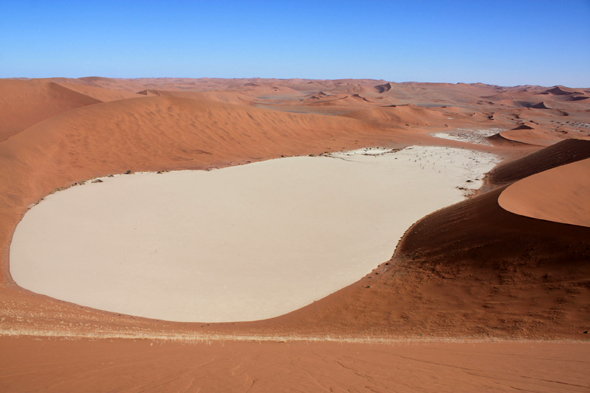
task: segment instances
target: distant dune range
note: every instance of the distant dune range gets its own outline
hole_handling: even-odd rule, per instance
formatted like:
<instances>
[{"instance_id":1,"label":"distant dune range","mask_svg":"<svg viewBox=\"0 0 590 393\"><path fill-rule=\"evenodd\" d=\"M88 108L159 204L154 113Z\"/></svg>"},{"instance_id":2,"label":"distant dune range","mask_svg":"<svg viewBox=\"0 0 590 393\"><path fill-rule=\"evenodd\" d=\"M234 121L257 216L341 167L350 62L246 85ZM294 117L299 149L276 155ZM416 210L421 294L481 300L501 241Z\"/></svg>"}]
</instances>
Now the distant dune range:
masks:
<instances>
[{"instance_id":1,"label":"distant dune range","mask_svg":"<svg viewBox=\"0 0 590 393\"><path fill-rule=\"evenodd\" d=\"M590 94L590 88L526 86L506 87L477 84L394 83L381 80L225 79L160 78L125 80L92 77L76 79L0 80L0 321L0 335L66 337L257 337L338 338L472 338L587 339L590 326ZM375 270L355 283L292 313L264 321L218 324L165 322L96 310L42 296L20 288L9 275L10 242L16 226L30 207L52 192L100 176L125 172L220 168L287 156L310 155L375 146L397 149L412 145L434 145L465 148L497 154L505 161L489 173L483 188L466 200L423 217L407 230L390 261L376 261ZM454 132L467 135L498 130L481 144L432 137L434 133ZM22 348L50 359L55 349L27 342ZM20 378L23 367L11 369L9 381ZM587 361L569 365L570 370L586 369ZM40 372L39 381L54 381L55 377ZM279 356L270 347L263 347L270 359ZM556 388L547 381L534 380L548 389ZM13 348L6 338L0 338L3 348ZM56 385L46 391L58 391L67 385ZM486 376L480 384L498 376ZM518 385L529 390L537 387ZM357 385L367 384L365 377Z\"/></svg>"}]
</instances>

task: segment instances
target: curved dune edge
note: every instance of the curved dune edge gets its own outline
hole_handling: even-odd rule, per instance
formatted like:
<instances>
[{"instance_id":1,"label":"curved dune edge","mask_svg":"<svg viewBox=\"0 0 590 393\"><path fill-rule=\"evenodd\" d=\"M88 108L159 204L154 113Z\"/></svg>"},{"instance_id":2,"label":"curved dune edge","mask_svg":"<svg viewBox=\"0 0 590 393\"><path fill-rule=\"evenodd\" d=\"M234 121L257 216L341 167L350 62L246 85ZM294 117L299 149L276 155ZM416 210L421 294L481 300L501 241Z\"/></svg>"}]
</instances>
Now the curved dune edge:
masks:
<instances>
[{"instance_id":1,"label":"curved dune edge","mask_svg":"<svg viewBox=\"0 0 590 393\"><path fill-rule=\"evenodd\" d=\"M491 183L500 185L517 181L535 174L541 172L551 169L558 166L567 164L588 158L590 158L590 141L577 139L568 139L555 144L516 160L502 164L493 169L488 175L488 179Z\"/></svg>"},{"instance_id":2,"label":"curved dune edge","mask_svg":"<svg viewBox=\"0 0 590 393\"><path fill-rule=\"evenodd\" d=\"M516 214L533 218L562 223L590 227L590 159L586 159L541 172L523 179L511 185L502 192L498 199L500 206L506 210Z\"/></svg>"},{"instance_id":3,"label":"curved dune edge","mask_svg":"<svg viewBox=\"0 0 590 393\"><path fill-rule=\"evenodd\" d=\"M532 127L527 125L523 125L514 129L500 132L499 135L504 138L513 142L517 142L531 145L542 146L549 146L562 140L556 136L556 135L538 127Z\"/></svg>"}]
</instances>

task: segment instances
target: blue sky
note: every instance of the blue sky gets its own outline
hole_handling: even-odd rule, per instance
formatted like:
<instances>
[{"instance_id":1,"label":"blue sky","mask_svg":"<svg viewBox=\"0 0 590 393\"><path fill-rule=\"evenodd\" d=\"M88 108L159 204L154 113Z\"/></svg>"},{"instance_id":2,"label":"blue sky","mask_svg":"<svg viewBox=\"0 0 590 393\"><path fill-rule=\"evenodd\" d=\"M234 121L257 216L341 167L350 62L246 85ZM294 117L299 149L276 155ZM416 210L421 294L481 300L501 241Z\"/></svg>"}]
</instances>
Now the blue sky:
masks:
<instances>
[{"instance_id":1,"label":"blue sky","mask_svg":"<svg viewBox=\"0 0 590 393\"><path fill-rule=\"evenodd\" d=\"M330 79L347 78L369 78L400 82L405 81L467 83L479 82L509 86L527 84L551 85L561 84L573 87L590 87L590 0L552 0L390 1L332 1L328 0L226 1L121 1L0 0L0 77L69 77L98 76L127 78L146 77L206 77L239 78L245 77Z\"/></svg>"}]
</instances>

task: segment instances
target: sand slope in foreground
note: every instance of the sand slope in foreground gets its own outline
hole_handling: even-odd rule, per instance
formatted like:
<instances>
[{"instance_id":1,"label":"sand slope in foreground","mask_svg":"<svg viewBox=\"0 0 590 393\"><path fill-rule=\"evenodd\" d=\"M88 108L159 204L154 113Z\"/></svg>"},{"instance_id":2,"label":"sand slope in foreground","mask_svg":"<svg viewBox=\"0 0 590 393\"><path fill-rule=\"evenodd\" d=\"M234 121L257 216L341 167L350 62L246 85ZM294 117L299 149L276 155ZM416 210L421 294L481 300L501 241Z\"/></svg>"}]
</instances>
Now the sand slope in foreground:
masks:
<instances>
[{"instance_id":1,"label":"sand slope in foreground","mask_svg":"<svg viewBox=\"0 0 590 393\"><path fill-rule=\"evenodd\" d=\"M489 343L402 342L387 345L338 343L222 342L189 344L154 342L150 340L36 340L32 338L0 338L0 347L12 355L0 357L0 390L10 392L32 391L41 388L45 393L115 391L127 393L144 391L153 392L282 392L286 391L309 392L333 391L384 392L464 392L491 391L582 392L588 390L588 381L585 377L588 365L588 344L570 343L511 342Z\"/></svg>"}]
</instances>

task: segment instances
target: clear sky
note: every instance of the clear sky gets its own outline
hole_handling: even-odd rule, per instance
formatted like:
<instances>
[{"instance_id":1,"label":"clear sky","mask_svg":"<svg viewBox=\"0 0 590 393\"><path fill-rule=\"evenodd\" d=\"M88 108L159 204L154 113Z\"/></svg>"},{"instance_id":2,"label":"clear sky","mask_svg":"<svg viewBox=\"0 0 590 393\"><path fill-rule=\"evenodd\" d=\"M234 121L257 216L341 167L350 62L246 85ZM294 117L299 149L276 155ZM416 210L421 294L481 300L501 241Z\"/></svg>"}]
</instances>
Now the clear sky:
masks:
<instances>
[{"instance_id":1,"label":"clear sky","mask_svg":"<svg viewBox=\"0 0 590 393\"><path fill-rule=\"evenodd\" d=\"M553 85L560 84L572 87L590 87L590 0L509 0L431 1L409 0L397 1L347 0L203 1L124 1L0 0L0 77L71 77L94 76L130 78L142 77L299 78L329 79L348 78L370 78L398 82L406 81L468 83L479 82L509 86L526 84Z\"/></svg>"}]
</instances>

